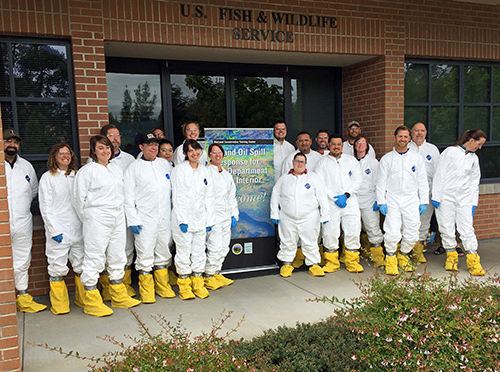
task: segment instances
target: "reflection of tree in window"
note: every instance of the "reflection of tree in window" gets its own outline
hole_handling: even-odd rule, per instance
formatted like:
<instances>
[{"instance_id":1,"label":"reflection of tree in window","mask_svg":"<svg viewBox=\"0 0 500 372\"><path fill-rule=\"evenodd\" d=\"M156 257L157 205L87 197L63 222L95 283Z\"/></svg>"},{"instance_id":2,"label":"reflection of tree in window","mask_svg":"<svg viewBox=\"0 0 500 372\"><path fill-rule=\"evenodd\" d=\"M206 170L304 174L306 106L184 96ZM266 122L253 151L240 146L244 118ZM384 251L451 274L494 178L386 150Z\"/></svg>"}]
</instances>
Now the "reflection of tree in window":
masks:
<instances>
[{"instance_id":1,"label":"reflection of tree in window","mask_svg":"<svg viewBox=\"0 0 500 372\"><path fill-rule=\"evenodd\" d=\"M490 67L468 66L464 66L464 103L489 103L490 99Z\"/></svg>"},{"instance_id":2,"label":"reflection of tree in window","mask_svg":"<svg viewBox=\"0 0 500 372\"><path fill-rule=\"evenodd\" d=\"M283 120L283 87L275 84L269 85L265 78L257 77L238 77L235 79L236 101L236 123L238 127L268 127L278 120Z\"/></svg>"},{"instance_id":3,"label":"reflection of tree in window","mask_svg":"<svg viewBox=\"0 0 500 372\"><path fill-rule=\"evenodd\" d=\"M435 103L458 103L458 89L459 91L458 78L459 68L455 65L443 65L434 64L431 69L432 73L431 88L431 100Z\"/></svg>"},{"instance_id":4,"label":"reflection of tree in window","mask_svg":"<svg viewBox=\"0 0 500 372\"><path fill-rule=\"evenodd\" d=\"M410 63L405 63L405 101L413 103L428 102L428 65L421 65Z\"/></svg>"}]
</instances>

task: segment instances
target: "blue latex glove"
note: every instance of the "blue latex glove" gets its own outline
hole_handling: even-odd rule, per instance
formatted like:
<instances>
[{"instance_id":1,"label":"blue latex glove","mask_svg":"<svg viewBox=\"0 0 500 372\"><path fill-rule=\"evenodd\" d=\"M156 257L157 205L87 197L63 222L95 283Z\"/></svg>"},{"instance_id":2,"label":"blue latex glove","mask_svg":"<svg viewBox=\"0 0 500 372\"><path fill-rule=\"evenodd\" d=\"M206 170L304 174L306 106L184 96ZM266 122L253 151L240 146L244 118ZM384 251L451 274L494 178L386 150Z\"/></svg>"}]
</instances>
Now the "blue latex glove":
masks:
<instances>
[{"instance_id":1,"label":"blue latex glove","mask_svg":"<svg viewBox=\"0 0 500 372\"><path fill-rule=\"evenodd\" d=\"M135 225L133 226L129 226L130 229L132 233L138 235L136 234L140 234L140 229L141 231L142 227L141 225Z\"/></svg>"},{"instance_id":2,"label":"blue latex glove","mask_svg":"<svg viewBox=\"0 0 500 372\"><path fill-rule=\"evenodd\" d=\"M375 201L372 208L374 212L375 211L379 211L380 209L378 205L377 201Z\"/></svg>"},{"instance_id":3,"label":"blue latex glove","mask_svg":"<svg viewBox=\"0 0 500 372\"><path fill-rule=\"evenodd\" d=\"M347 196L343 194L341 195L334 196L334 201L337 206L341 208L345 208L347 205Z\"/></svg>"},{"instance_id":4,"label":"blue latex glove","mask_svg":"<svg viewBox=\"0 0 500 372\"><path fill-rule=\"evenodd\" d=\"M213 229L211 228L213 227L209 226L207 227L206 228L206 232L209 232Z\"/></svg>"},{"instance_id":5,"label":"blue latex glove","mask_svg":"<svg viewBox=\"0 0 500 372\"><path fill-rule=\"evenodd\" d=\"M63 234L60 234L51 238L58 243L61 243L63 240Z\"/></svg>"},{"instance_id":6,"label":"blue latex glove","mask_svg":"<svg viewBox=\"0 0 500 372\"><path fill-rule=\"evenodd\" d=\"M187 233L188 229L188 224L180 224L179 226L181 230L183 233Z\"/></svg>"},{"instance_id":7,"label":"blue latex glove","mask_svg":"<svg viewBox=\"0 0 500 372\"><path fill-rule=\"evenodd\" d=\"M420 204L419 207L419 211L420 215L423 215L426 211L427 209L426 204Z\"/></svg>"},{"instance_id":8,"label":"blue latex glove","mask_svg":"<svg viewBox=\"0 0 500 372\"><path fill-rule=\"evenodd\" d=\"M431 203L435 209L438 209L440 205L440 202L433 200L431 200Z\"/></svg>"},{"instance_id":9,"label":"blue latex glove","mask_svg":"<svg viewBox=\"0 0 500 372\"><path fill-rule=\"evenodd\" d=\"M231 221L231 230L232 230L236 227L237 223L238 222L234 216L232 216Z\"/></svg>"},{"instance_id":10,"label":"blue latex glove","mask_svg":"<svg viewBox=\"0 0 500 372\"><path fill-rule=\"evenodd\" d=\"M380 205L379 206L380 211L385 217L387 214L387 206L386 204L382 204Z\"/></svg>"},{"instance_id":11,"label":"blue latex glove","mask_svg":"<svg viewBox=\"0 0 500 372\"><path fill-rule=\"evenodd\" d=\"M477 207L473 205L472 208L472 216L474 217L475 212L476 208ZM62 234L61 235L62 237Z\"/></svg>"},{"instance_id":12,"label":"blue latex glove","mask_svg":"<svg viewBox=\"0 0 500 372\"><path fill-rule=\"evenodd\" d=\"M271 219L274 224L278 225L279 221L279 219Z\"/></svg>"},{"instance_id":13,"label":"blue latex glove","mask_svg":"<svg viewBox=\"0 0 500 372\"><path fill-rule=\"evenodd\" d=\"M322 224L324 225L328 223L330 221L324 221Z\"/></svg>"}]
</instances>

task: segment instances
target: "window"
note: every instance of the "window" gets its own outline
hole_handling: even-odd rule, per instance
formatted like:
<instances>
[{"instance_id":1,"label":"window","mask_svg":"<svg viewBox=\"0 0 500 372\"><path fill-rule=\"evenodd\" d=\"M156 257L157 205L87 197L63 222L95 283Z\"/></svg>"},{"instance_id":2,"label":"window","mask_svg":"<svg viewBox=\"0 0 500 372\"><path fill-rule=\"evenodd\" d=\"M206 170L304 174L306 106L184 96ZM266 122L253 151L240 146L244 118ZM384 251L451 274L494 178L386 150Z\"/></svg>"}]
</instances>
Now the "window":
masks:
<instances>
[{"instance_id":1,"label":"window","mask_svg":"<svg viewBox=\"0 0 500 372\"><path fill-rule=\"evenodd\" d=\"M53 145L62 141L69 145L78 153L78 146L72 74L70 47L69 43L59 40L55 41L36 39L0 39L0 62L2 66L0 73L0 100L3 124L4 128L12 127L19 133L23 140L19 153L33 164L39 177L45 170L47 158Z\"/></svg>"},{"instance_id":2,"label":"window","mask_svg":"<svg viewBox=\"0 0 500 372\"><path fill-rule=\"evenodd\" d=\"M500 169L497 165L500 161L500 65L467 62L407 60L405 64L405 125L410 127L417 122L422 122L428 125L428 140L438 146L441 150L453 144L466 129L481 129L487 134L487 140L482 149L477 152L480 161L483 181L494 182L500 181Z\"/></svg>"}]
</instances>

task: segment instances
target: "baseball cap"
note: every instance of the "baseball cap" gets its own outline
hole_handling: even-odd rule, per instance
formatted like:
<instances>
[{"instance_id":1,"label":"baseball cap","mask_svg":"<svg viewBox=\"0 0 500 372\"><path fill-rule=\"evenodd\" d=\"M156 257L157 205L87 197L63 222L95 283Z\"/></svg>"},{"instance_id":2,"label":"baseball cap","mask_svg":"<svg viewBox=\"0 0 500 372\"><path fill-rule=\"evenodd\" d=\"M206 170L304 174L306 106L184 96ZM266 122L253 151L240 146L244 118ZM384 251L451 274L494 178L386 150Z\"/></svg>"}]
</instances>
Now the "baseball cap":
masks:
<instances>
[{"instance_id":1,"label":"baseball cap","mask_svg":"<svg viewBox=\"0 0 500 372\"><path fill-rule=\"evenodd\" d=\"M3 134L3 139L6 140L10 139L11 138L16 138L20 141L22 141L21 137L19 135L14 129L10 128L6 129L4 129Z\"/></svg>"},{"instance_id":2,"label":"baseball cap","mask_svg":"<svg viewBox=\"0 0 500 372\"><path fill-rule=\"evenodd\" d=\"M357 126L359 129L360 125L357 121L352 121L348 123L348 128L352 127L353 126Z\"/></svg>"},{"instance_id":3,"label":"baseball cap","mask_svg":"<svg viewBox=\"0 0 500 372\"><path fill-rule=\"evenodd\" d=\"M157 142L158 144L158 140L156 137L153 133L148 133L146 134L142 134L139 141L139 144L147 144L153 142Z\"/></svg>"}]
</instances>

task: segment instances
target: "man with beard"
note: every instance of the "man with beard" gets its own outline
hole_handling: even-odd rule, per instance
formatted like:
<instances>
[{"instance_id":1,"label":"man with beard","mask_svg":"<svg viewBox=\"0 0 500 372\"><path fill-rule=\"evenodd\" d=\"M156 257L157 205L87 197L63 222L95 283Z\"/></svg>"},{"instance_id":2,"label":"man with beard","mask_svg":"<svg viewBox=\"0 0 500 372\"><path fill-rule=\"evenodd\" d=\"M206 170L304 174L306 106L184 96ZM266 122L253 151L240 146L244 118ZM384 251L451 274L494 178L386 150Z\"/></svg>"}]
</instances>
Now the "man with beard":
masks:
<instances>
[{"instance_id":1,"label":"man with beard","mask_svg":"<svg viewBox=\"0 0 500 372\"><path fill-rule=\"evenodd\" d=\"M325 129L320 129L317 133L317 135L315 139L316 142L318 147L317 152L321 155L327 155L329 152L328 145L329 135L327 130Z\"/></svg>"},{"instance_id":2,"label":"man with beard","mask_svg":"<svg viewBox=\"0 0 500 372\"><path fill-rule=\"evenodd\" d=\"M361 134L361 128L359 123L355 121L351 121L348 125L346 133L348 140L344 141L343 146L342 153L354 156L354 150L353 146L354 142ZM370 143L368 154L369 156L376 157L375 151Z\"/></svg>"},{"instance_id":3,"label":"man with beard","mask_svg":"<svg viewBox=\"0 0 500 372\"><path fill-rule=\"evenodd\" d=\"M12 251L15 285L18 294L16 300L16 306L18 311L34 313L44 310L46 306L35 302L32 296L27 293L29 279L28 272L31 261L32 237L33 230L32 215L30 210L31 204L38 192L38 182L34 168L29 162L18 155L21 139L19 135L12 129L5 129L3 133L4 142L5 164L6 181L7 185L9 214L10 216L10 229L12 245Z\"/></svg>"},{"instance_id":4,"label":"man with beard","mask_svg":"<svg viewBox=\"0 0 500 372\"><path fill-rule=\"evenodd\" d=\"M314 171L317 163L322 159L322 156L317 152L311 149L312 140L309 133L302 131L297 136L296 144L298 149L294 152L289 155L284 159L281 170L282 175L288 174L289 170L293 168L293 159L296 153L301 152L306 155L308 167L308 171Z\"/></svg>"}]
</instances>

